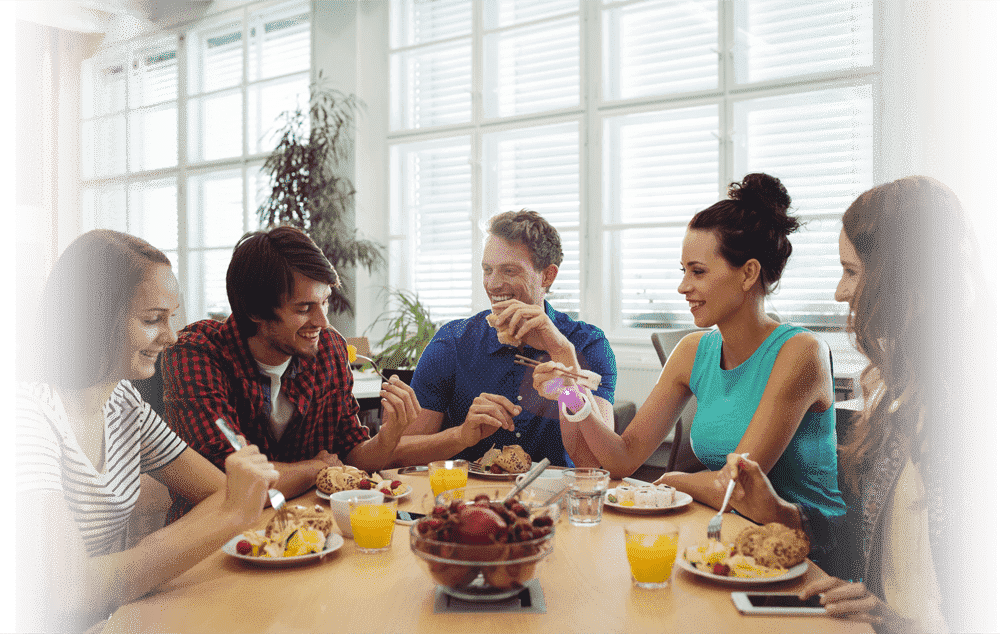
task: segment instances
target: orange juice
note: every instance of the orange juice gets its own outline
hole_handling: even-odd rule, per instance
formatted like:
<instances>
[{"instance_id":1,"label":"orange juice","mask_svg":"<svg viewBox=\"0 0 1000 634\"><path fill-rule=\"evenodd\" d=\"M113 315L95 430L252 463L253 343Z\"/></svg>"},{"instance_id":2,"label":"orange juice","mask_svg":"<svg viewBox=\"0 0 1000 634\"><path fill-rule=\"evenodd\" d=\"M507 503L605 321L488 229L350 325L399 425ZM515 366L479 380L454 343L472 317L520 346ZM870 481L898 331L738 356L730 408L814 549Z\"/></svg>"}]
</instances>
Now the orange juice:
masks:
<instances>
[{"instance_id":1,"label":"orange juice","mask_svg":"<svg viewBox=\"0 0 1000 634\"><path fill-rule=\"evenodd\" d=\"M464 487L466 486L468 478L467 470L462 468L436 468L430 474L430 484L435 497L444 491Z\"/></svg>"},{"instance_id":2,"label":"orange juice","mask_svg":"<svg viewBox=\"0 0 1000 634\"><path fill-rule=\"evenodd\" d=\"M678 543L678 536L677 532L662 534L648 534L627 532L625 538L626 553L631 569L632 574L637 584L643 587L661 587L668 582L677 553Z\"/></svg>"},{"instance_id":3,"label":"orange juice","mask_svg":"<svg viewBox=\"0 0 1000 634\"><path fill-rule=\"evenodd\" d=\"M350 521L355 541L359 548L375 550L387 548L390 544L395 522L395 502L378 504L362 504L352 505L350 512Z\"/></svg>"}]
</instances>

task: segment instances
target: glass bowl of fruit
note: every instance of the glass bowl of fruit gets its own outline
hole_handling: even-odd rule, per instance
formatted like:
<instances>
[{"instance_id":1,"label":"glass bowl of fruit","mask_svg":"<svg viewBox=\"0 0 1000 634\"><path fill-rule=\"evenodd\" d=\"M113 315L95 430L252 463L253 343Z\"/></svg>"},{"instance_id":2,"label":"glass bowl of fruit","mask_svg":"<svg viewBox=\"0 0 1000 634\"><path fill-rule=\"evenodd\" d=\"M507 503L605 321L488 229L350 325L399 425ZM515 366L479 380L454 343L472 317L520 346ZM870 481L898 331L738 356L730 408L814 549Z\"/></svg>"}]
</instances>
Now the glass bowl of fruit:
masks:
<instances>
[{"instance_id":1,"label":"glass bowl of fruit","mask_svg":"<svg viewBox=\"0 0 1000 634\"><path fill-rule=\"evenodd\" d=\"M497 601L516 596L534 576L536 565L552 552L551 540L554 535L554 521L546 509L533 509L516 499L506 502L501 501L504 492L479 488L468 487L444 492L436 498L434 508L422 519L410 527L410 548L422 562L432 579L449 595L468 601Z\"/></svg>"}]
</instances>

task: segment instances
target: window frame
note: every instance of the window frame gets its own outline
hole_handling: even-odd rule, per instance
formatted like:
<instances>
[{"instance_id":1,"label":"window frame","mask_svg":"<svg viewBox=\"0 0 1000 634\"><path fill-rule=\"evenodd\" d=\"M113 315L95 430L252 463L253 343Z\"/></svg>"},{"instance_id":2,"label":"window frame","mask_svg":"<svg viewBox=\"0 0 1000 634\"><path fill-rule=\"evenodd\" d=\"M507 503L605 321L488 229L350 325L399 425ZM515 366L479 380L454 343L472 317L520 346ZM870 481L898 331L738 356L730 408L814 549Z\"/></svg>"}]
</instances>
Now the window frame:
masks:
<instances>
[{"instance_id":1,"label":"window frame","mask_svg":"<svg viewBox=\"0 0 1000 634\"><path fill-rule=\"evenodd\" d=\"M132 55L167 37L176 39L177 91L175 100L131 107L127 91L123 113L127 123L132 113L161 107L172 102L177 109L177 157L174 165L162 168L133 170L129 154L133 143L130 130L126 133L124 172L79 179L81 197L93 190L96 198L121 189L124 202L125 226L118 228L132 233L132 216L137 212L131 193L144 184L172 180L176 183L177 217L177 247L168 252L183 295L184 317L187 323L207 317L224 317L217 311L208 312L208 299L202 292L207 280L194 274L198 267L194 260L201 253L226 251L226 259L236 243L210 247L192 245L189 239L190 227L201 219L193 217L201 211L189 208L189 192L193 179L214 174L239 173L242 180L240 191L242 214L239 236L258 227L255 213L257 206L255 183L262 165L271 150L257 151L250 123L255 89L279 82L290 82L301 77L307 86L313 79L314 4L309 0L259 0L224 10L201 19L177 25L163 32L114 43L98 52L97 56L108 55L130 60ZM284 10L305 11L309 20L309 63L306 68L254 80L250 76L252 62L250 28L270 13ZM232 156L208 159L201 157L191 158L189 123L193 103L208 96L237 93L241 101L239 153ZM242 50L240 78L238 83L191 93L189 80L192 67L189 46L196 33L203 33L227 24L239 24ZM81 217L81 232L104 225L97 218ZM82 95L93 95L101 87L88 84L83 80ZM81 123L98 118L96 113L89 117L81 116ZM81 143L81 153L88 151L87 143ZM125 90L130 90L130 80L126 75Z\"/></svg>"},{"instance_id":2,"label":"window frame","mask_svg":"<svg viewBox=\"0 0 1000 634\"><path fill-rule=\"evenodd\" d=\"M712 103L718 105L720 154L718 193L723 198L729 183L736 179L732 132L734 121L734 108L737 101L833 88L871 86L873 109L873 147L871 183L877 182L875 176L888 171L878 151L890 122L879 106L882 95L882 50L878 37L885 15L876 2L873 8L873 45L871 66L737 84L734 53L736 12L731 2L719 1L719 85L714 89L680 94L611 99L604 94L603 61L603 10L636 3L632 0L602 3L581 1L580 15L580 59L581 87L579 107L503 118L486 118L483 105L483 41L486 31L482 6L474 5L472 17L472 115L469 123L443 126L387 131L387 145L391 147L440 137L468 135L471 141L472 183L473 262L469 262L475 272L482 255L483 234L482 223L490 208L483 199L483 137L495 131L576 120L581 132L580 179L580 319L602 327L611 341L625 343L648 342L650 328L627 328L619 325L620 319L604 299L604 289L619 284L608 276L614 262L607 262L603 243L608 233L626 225L609 223L605 216L603 175L604 121L615 116ZM481 285L473 283L473 308L489 306ZM846 318L838 317L832 323L809 325L816 330L841 330ZM684 328L689 324L659 325L655 329ZM412 45L393 50L391 43L387 54L391 62L393 51L416 48ZM405 240L405 236L394 234L387 236L390 241ZM394 96L390 94L391 107L396 108Z\"/></svg>"}]
</instances>

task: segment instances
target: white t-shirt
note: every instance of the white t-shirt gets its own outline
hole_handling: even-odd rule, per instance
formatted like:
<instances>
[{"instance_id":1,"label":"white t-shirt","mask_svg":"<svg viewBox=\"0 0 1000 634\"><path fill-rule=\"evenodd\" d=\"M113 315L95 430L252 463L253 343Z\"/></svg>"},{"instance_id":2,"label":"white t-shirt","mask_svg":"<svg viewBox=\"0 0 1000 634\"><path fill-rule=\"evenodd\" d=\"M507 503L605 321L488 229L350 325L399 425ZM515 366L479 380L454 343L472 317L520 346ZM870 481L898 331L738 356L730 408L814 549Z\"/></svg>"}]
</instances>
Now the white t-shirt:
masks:
<instances>
[{"instance_id":1,"label":"white t-shirt","mask_svg":"<svg viewBox=\"0 0 1000 634\"><path fill-rule=\"evenodd\" d=\"M83 452L68 421L67 415L58 394L47 385L38 383L19 383L17 389L16 482L18 493L45 490L56 491L63 495L78 526L91 556L114 553L124 549L127 524L140 492L140 474L162 468L181 454L188 446L150 407L128 381L120 381L104 406L105 424L105 451L102 471L98 471Z\"/></svg>"},{"instance_id":2,"label":"white t-shirt","mask_svg":"<svg viewBox=\"0 0 1000 634\"><path fill-rule=\"evenodd\" d=\"M271 382L270 394L271 398L271 427L276 439L280 440L294 412L294 406L281 391L281 378L291 361L291 357L282 364L275 367L256 361L262 372L270 378Z\"/></svg>"}]
</instances>

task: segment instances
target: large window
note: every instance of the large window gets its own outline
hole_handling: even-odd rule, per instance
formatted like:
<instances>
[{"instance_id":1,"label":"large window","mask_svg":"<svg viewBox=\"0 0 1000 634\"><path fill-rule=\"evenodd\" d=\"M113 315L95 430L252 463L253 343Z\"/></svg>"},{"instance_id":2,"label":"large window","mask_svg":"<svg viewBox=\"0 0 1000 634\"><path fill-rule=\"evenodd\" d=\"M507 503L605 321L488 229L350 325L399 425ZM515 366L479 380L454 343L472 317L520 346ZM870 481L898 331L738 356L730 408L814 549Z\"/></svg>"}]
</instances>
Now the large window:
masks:
<instances>
[{"instance_id":1,"label":"large window","mask_svg":"<svg viewBox=\"0 0 1000 634\"><path fill-rule=\"evenodd\" d=\"M462 316L487 306L479 275L484 225L496 212L534 208L561 230L566 258L549 299L555 307L598 324L615 335L640 334L637 328L681 326L692 323L686 304L678 293L680 242L690 216L724 196L728 183L754 171L767 171L783 180L806 227L792 237L794 252L781 283L767 306L786 320L815 326L842 324L846 310L831 297L840 273L837 246L840 214L873 180L874 95L878 76L873 50L874 14L871 0L742 0L643 0L594 2L577 0L393 0L390 21L390 283L416 290L438 320Z\"/></svg>"},{"instance_id":2,"label":"large window","mask_svg":"<svg viewBox=\"0 0 1000 634\"><path fill-rule=\"evenodd\" d=\"M172 260L183 291L187 320L229 314L224 277L234 245L243 233L258 227L255 212L267 184L258 169L274 144L273 133L278 114L308 100L311 44L309 2L257 3L205 20L190 28L165 36L131 41L108 48L86 62L83 71L82 172L83 229L112 228L138 235L165 251Z\"/></svg>"}]
</instances>

